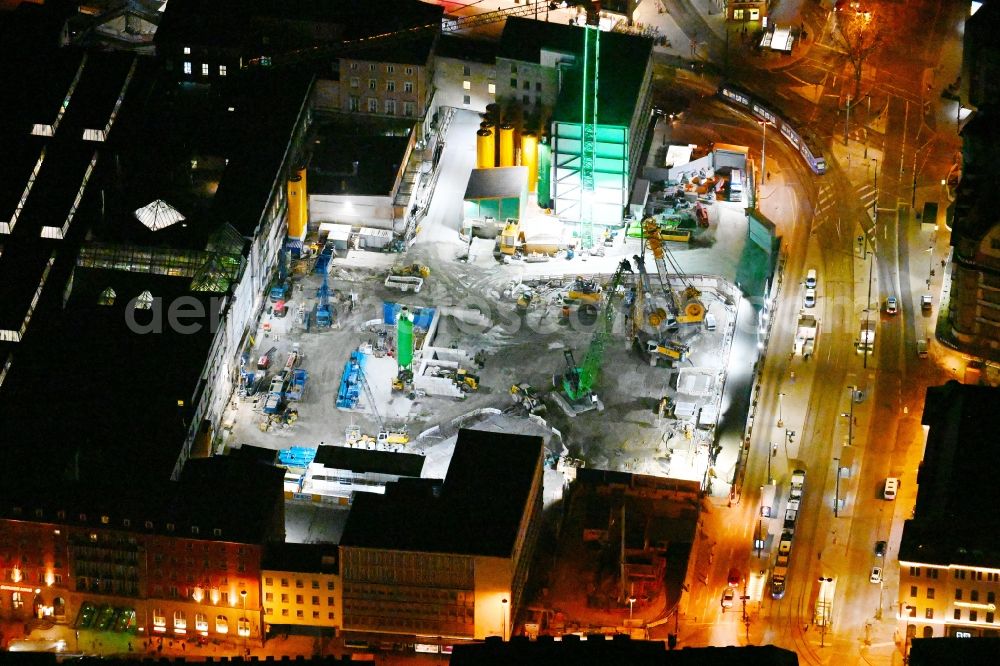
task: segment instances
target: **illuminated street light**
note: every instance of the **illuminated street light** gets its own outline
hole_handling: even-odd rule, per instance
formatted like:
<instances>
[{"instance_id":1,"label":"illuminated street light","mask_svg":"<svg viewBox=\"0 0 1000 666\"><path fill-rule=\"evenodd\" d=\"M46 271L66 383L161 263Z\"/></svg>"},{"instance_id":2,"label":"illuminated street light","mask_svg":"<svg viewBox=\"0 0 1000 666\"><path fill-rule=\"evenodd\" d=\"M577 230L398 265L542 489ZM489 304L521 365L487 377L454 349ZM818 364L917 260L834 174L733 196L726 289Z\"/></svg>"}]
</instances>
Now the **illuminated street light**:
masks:
<instances>
[{"instance_id":1,"label":"illuminated street light","mask_svg":"<svg viewBox=\"0 0 1000 666\"><path fill-rule=\"evenodd\" d=\"M243 653L245 657L248 653L247 646L247 637L249 633L249 625L246 610L246 606L247 590L243 588L240 592L241 600L242 600L243 614L238 626L247 623L245 627L241 627L243 636Z\"/></svg>"},{"instance_id":2,"label":"illuminated street light","mask_svg":"<svg viewBox=\"0 0 1000 666\"><path fill-rule=\"evenodd\" d=\"M633 618L633 606L636 601L636 597L631 596L627 599L629 606L629 617L630 623Z\"/></svg>"},{"instance_id":3,"label":"illuminated street light","mask_svg":"<svg viewBox=\"0 0 1000 666\"><path fill-rule=\"evenodd\" d=\"M502 638L505 642L507 639L507 610L508 598L501 598L502 610Z\"/></svg>"}]
</instances>

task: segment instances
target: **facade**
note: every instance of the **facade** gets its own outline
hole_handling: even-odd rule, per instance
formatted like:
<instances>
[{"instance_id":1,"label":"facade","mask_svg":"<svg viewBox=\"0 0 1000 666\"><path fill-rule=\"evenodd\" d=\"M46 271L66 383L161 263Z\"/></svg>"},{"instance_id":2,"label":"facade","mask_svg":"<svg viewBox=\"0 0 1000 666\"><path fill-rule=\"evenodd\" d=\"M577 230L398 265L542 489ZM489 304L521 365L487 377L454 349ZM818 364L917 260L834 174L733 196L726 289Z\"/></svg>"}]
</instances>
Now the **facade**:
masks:
<instances>
[{"instance_id":1,"label":"facade","mask_svg":"<svg viewBox=\"0 0 1000 666\"><path fill-rule=\"evenodd\" d=\"M475 638L507 634L518 614L541 519L542 463L543 444L540 438L461 429L446 480L403 480L387 487L385 495L364 494L356 497L341 543L345 631L380 632L438 636L444 638Z\"/></svg>"},{"instance_id":2,"label":"facade","mask_svg":"<svg viewBox=\"0 0 1000 666\"><path fill-rule=\"evenodd\" d=\"M946 385L928 388L922 423L928 429L925 451L917 477L918 490L914 517L905 523L899 551L899 633L907 638L972 637L1000 637L1000 619L996 612L996 601L1000 591L1000 554L997 550L995 536L1000 528L995 512L976 510L970 503L969 488L975 488L975 504L989 507L999 499L995 482L995 471L1000 463L1000 441L995 437L1000 421L996 406L1000 400L1000 389L963 385L951 380Z\"/></svg>"},{"instance_id":3,"label":"facade","mask_svg":"<svg viewBox=\"0 0 1000 666\"><path fill-rule=\"evenodd\" d=\"M280 628L297 627L320 627L334 634L341 625L341 587L337 547L329 544L273 544L266 547L261 577L265 628L267 632L274 632Z\"/></svg>"},{"instance_id":4,"label":"facade","mask_svg":"<svg viewBox=\"0 0 1000 666\"><path fill-rule=\"evenodd\" d=\"M766 25L766 21L768 14L768 3L760 0L735 0L727 3L727 21L732 24L738 24L742 27L751 30L755 30L759 27Z\"/></svg>"},{"instance_id":5,"label":"facade","mask_svg":"<svg viewBox=\"0 0 1000 666\"><path fill-rule=\"evenodd\" d=\"M13 484L5 484L0 512L0 577L0 622L11 625L37 622L63 624L83 629L179 639L196 636L220 640L261 640L260 566L263 543L284 538L281 469L259 466L246 467L223 459L194 462L180 482L168 482L141 489L109 485L69 485L43 499ZM232 504L224 513L217 510L223 501Z\"/></svg>"},{"instance_id":6,"label":"facade","mask_svg":"<svg viewBox=\"0 0 1000 666\"><path fill-rule=\"evenodd\" d=\"M946 339L963 351L992 360L1000 360L1000 220L996 219L994 198L1000 182L992 157L993 150L1000 138L995 121L1000 109L997 103L996 73L1000 67L1000 61L993 46L994 36L1000 23L1000 9L995 4L985 3L967 20L964 41L961 104L975 111L961 130L963 142L961 174L953 205L951 282L946 313Z\"/></svg>"},{"instance_id":7,"label":"facade","mask_svg":"<svg viewBox=\"0 0 1000 666\"><path fill-rule=\"evenodd\" d=\"M466 38L455 35L441 35L435 49L434 66L435 110L444 107L454 107L485 113L487 105L496 102L497 80L496 46L491 42Z\"/></svg>"}]
</instances>

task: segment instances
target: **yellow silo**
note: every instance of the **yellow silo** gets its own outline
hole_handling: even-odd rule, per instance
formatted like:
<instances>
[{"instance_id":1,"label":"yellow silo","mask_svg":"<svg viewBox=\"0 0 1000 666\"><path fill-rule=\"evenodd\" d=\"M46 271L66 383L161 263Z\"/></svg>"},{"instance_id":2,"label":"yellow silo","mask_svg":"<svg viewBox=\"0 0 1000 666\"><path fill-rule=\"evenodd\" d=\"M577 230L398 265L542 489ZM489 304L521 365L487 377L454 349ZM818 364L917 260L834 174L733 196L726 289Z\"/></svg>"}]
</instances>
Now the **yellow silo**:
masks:
<instances>
[{"instance_id":1,"label":"yellow silo","mask_svg":"<svg viewBox=\"0 0 1000 666\"><path fill-rule=\"evenodd\" d=\"M480 129L477 133L477 157L476 166L480 169L493 168L495 165L495 141L493 132L488 129Z\"/></svg>"},{"instance_id":2,"label":"yellow silo","mask_svg":"<svg viewBox=\"0 0 1000 666\"><path fill-rule=\"evenodd\" d=\"M288 237L302 241L305 237L308 223L308 198L306 184L306 169L301 169L288 180Z\"/></svg>"},{"instance_id":3,"label":"yellow silo","mask_svg":"<svg viewBox=\"0 0 1000 666\"><path fill-rule=\"evenodd\" d=\"M499 159L499 167L510 167L515 166L514 153L514 129L512 125L506 123L500 126Z\"/></svg>"},{"instance_id":4,"label":"yellow silo","mask_svg":"<svg viewBox=\"0 0 1000 666\"><path fill-rule=\"evenodd\" d=\"M537 137L533 132L526 132L521 135L521 156L520 158L521 166L527 167L528 191L532 193L536 191L537 187L538 172Z\"/></svg>"}]
</instances>

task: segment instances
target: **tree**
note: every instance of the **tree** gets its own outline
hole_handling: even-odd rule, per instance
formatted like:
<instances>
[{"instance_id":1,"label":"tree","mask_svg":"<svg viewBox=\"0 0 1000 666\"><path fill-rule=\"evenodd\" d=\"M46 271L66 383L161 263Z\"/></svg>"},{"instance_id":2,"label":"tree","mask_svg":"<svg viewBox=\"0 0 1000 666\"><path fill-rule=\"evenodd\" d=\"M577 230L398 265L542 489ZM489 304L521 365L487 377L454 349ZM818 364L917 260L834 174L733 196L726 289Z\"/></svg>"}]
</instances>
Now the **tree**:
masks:
<instances>
[{"instance_id":1,"label":"tree","mask_svg":"<svg viewBox=\"0 0 1000 666\"><path fill-rule=\"evenodd\" d=\"M854 70L855 85L853 99L858 100L861 95L861 82L864 63L884 44L888 32L886 20L876 8L862 9L859 2L852 2L849 6L837 11L835 38L845 53Z\"/></svg>"}]
</instances>

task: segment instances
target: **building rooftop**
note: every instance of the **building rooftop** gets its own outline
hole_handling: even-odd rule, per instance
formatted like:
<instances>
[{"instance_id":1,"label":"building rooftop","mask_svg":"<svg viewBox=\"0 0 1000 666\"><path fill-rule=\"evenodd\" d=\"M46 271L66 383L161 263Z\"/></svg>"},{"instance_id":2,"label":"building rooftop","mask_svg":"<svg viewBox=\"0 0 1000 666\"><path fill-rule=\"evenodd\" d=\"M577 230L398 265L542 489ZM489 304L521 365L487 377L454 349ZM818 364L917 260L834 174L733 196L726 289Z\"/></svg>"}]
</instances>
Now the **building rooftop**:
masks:
<instances>
[{"instance_id":1,"label":"building rooftop","mask_svg":"<svg viewBox=\"0 0 1000 666\"><path fill-rule=\"evenodd\" d=\"M318 447L314 461L330 469L348 470L359 473L370 473L412 477L420 477L426 458L422 455L407 453L397 453L340 446L323 445Z\"/></svg>"},{"instance_id":2,"label":"building rooftop","mask_svg":"<svg viewBox=\"0 0 1000 666\"><path fill-rule=\"evenodd\" d=\"M598 65L599 84L598 89L598 116L600 124L626 126L630 124L652 53L653 43L651 39L622 33L600 32L600 59ZM576 26L538 21L513 16L507 20L503 31L498 57L539 64L543 50L560 52L582 57L585 28ZM553 120L567 122L580 122L580 69L568 69L562 81Z\"/></svg>"},{"instance_id":3,"label":"building rooftop","mask_svg":"<svg viewBox=\"0 0 1000 666\"><path fill-rule=\"evenodd\" d=\"M328 544L313 544L275 543L267 545L262 559L261 568L265 570L286 571L304 573L323 573L335 575L339 573L339 551L336 545Z\"/></svg>"},{"instance_id":4,"label":"building rooftop","mask_svg":"<svg viewBox=\"0 0 1000 666\"><path fill-rule=\"evenodd\" d=\"M499 43L491 40L477 39L454 34L444 34L439 37L435 52L436 57L451 58L466 61L494 64L499 48Z\"/></svg>"},{"instance_id":5,"label":"building rooftop","mask_svg":"<svg viewBox=\"0 0 1000 666\"><path fill-rule=\"evenodd\" d=\"M922 421L928 428L926 447L918 475L918 494L913 518L905 522L899 553L899 561L933 564L1000 567L1000 514L992 511L969 510L973 495L976 506L991 506L1000 502L1000 488L996 483L996 472L1000 467L1000 440L995 436L1000 430L1000 389L960 384L953 380L942 386L928 388Z\"/></svg>"},{"instance_id":6,"label":"building rooftop","mask_svg":"<svg viewBox=\"0 0 1000 666\"><path fill-rule=\"evenodd\" d=\"M460 433L444 484L412 483L388 483L386 495L362 493L355 498L341 542L343 546L504 557L511 555L536 476L540 474L543 439L536 437L462 429Z\"/></svg>"},{"instance_id":7,"label":"building rooftop","mask_svg":"<svg viewBox=\"0 0 1000 666\"><path fill-rule=\"evenodd\" d=\"M142 533L243 543L261 543L283 537L281 518L283 510L283 469L237 461L224 457L189 461L179 482L160 480L138 484L129 476L104 477L98 481L72 481L48 482L44 492L38 492L36 483L24 477L7 480L0 487L0 517L88 527L102 527Z\"/></svg>"},{"instance_id":8,"label":"building rooftop","mask_svg":"<svg viewBox=\"0 0 1000 666\"><path fill-rule=\"evenodd\" d=\"M527 186L527 167L516 166L481 169L473 169L470 174L465 194L464 200L488 199L520 197Z\"/></svg>"},{"instance_id":9,"label":"building rooftop","mask_svg":"<svg viewBox=\"0 0 1000 666\"><path fill-rule=\"evenodd\" d=\"M357 127L329 124L318 129L312 145L313 151L307 175L308 190L310 194L379 196L389 196L401 174L410 140L407 136L359 136Z\"/></svg>"}]
</instances>

